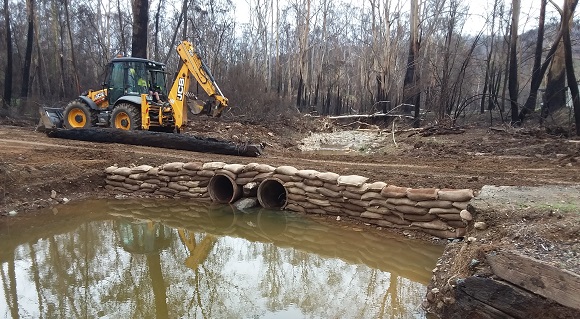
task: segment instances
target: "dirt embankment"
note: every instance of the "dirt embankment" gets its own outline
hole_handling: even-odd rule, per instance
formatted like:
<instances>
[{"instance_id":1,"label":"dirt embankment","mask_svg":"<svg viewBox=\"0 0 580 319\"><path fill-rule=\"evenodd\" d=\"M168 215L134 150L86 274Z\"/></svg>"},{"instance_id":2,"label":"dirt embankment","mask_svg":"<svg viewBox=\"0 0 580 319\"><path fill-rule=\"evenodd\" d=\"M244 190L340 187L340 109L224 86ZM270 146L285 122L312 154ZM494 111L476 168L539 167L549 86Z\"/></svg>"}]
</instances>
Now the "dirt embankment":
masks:
<instances>
[{"instance_id":1,"label":"dirt embankment","mask_svg":"<svg viewBox=\"0 0 580 319\"><path fill-rule=\"evenodd\" d=\"M485 185L534 186L552 185L569 186L580 183L580 141L552 136L539 131L504 129L497 130L468 128L451 132L444 130L402 130L394 134L385 130L369 130L353 132L340 132L335 125L325 120L308 118L284 119L267 125L208 119L196 119L186 133L241 142L251 141L266 143L265 155L259 158L248 158L115 144L101 144L48 138L30 123L3 120L0 126L0 229L33 218L37 208L76 198L108 196L103 187L103 169L113 164L126 166L143 164L158 165L173 161L220 161L245 164L252 162L266 163L274 166L291 165L297 168L367 176L373 180L406 187L464 188L479 190ZM451 286L450 278L478 274L489 275L481 254L504 247L511 249L517 248L525 254L578 273L579 234L575 227L580 224L580 215L577 210L547 205L512 207L508 202L504 210L487 210L474 219L486 221L488 230L472 230L469 235L476 239L468 248L461 249L467 242L450 245L437 267L440 274L441 288ZM453 289L449 288L446 294L432 296L433 310L440 311L452 300ZM476 266L471 266L472 260L479 262ZM312 150L313 145L318 145L318 150Z\"/></svg>"}]
</instances>

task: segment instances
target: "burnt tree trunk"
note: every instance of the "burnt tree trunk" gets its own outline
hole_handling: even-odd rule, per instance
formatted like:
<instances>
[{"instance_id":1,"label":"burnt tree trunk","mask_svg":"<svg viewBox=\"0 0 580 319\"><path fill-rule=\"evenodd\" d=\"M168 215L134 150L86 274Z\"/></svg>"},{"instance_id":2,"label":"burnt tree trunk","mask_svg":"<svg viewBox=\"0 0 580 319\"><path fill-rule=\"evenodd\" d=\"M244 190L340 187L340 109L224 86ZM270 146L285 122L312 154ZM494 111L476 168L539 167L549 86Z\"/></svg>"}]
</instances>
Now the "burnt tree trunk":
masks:
<instances>
[{"instance_id":1,"label":"burnt tree trunk","mask_svg":"<svg viewBox=\"0 0 580 319\"><path fill-rule=\"evenodd\" d=\"M13 52L11 26L10 27L9 5L8 7L9 0L4 0L4 13L6 33L6 52L7 58L5 70L4 83L3 103L2 106L4 108L8 108L11 103L12 95L12 75L13 71L12 67L13 63L12 58Z\"/></svg>"},{"instance_id":2,"label":"burnt tree trunk","mask_svg":"<svg viewBox=\"0 0 580 319\"><path fill-rule=\"evenodd\" d=\"M26 47L24 64L22 72L22 78L21 97L26 98L28 97L30 78L30 72L32 59L34 23L34 0L27 0L27 8L28 12L27 16L28 22L27 39L27 43Z\"/></svg>"},{"instance_id":3,"label":"burnt tree trunk","mask_svg":"<svg viewBox=\"0 0 580 319\"><path fill-rule=\"evenodd\" d=\"M508 87L511 109L511 119L512 125L518 121L519 108L518 105L518 77L517 52L518 30L520 4L520 0L512 0L512 15L509 57Z\"/></svg>"},{"instance_id":4,"label":"burnt tree trunk","mask_svg":"<svg viewBox=\"0 0 580 319\"><path fill-rule=\"evenodd\" d=\"M533 71L532 75L530 92L528 97L519 115L519 123L522 124L527 113L533 111L537 102L537 92L541 83L543 77L543 73L541 71L541 62L543 50L543 44L545 24L545 18L546 6L547 0L541 0L540 14L539 19L538 32L537 36L534 60Z\"/></svg>"},{"instance_id":5,"label":"burnt tree trunk","mask_svg":"<svg viewBox=\"0 0 580 319\"><path fill-rule=\"evenodd\" d=\"M563 17L563 41L565 56L565 63L567 80L571 95L574 111L576 135L580 137L580 101L578 85L574 71L574 63L572 55L572 46L570 36L570 25L573 21L572 18L575 6L579 0L566 0L564 4Z\"/></svg>"},{"instance_id":6,"label":"burnt tree trunk","mask_svg":"<svg viewBox=\"0 0 580 319\"><path fill-rule=\"evenodd\" d=\"M149 4L149 0L133 0L132 3L133 18L132 45L132 57L147 58L148 15Z\"/></svg>"},{"instance_id":7,"label":"burnt tree trunk","mask_svg":"<svg viewBox=\"0 0 580 319\"><path fill-rule=\"evenodd\" d=\"M103 143L115 143L163 148L208 153L254 157L261 155L262 151L262 146L257 144L237 143L209 138L205 138L175 134L146 131L127 131L115 129L93 128L86 129L51 129L46 132L48 137Z\"/></svg>"}]
</instances>

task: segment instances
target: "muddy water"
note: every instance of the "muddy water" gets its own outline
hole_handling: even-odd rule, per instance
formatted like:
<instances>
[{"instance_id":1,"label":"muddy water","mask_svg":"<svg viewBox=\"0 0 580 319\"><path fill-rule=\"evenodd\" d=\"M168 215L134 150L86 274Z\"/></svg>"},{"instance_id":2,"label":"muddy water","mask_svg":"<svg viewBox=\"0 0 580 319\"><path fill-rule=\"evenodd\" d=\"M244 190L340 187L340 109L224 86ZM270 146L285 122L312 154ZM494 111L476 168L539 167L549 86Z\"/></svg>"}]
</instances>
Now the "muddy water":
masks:
<instances>
[{"instance_id":1,"label":"muddy water","mask_svg":"<svg viewBox=\"0 0 580 319\"><path fill-rule=\"evenodd\" d=\"M235 211L229 206L213 206L209 204L189 201L111 200L95 200L63 205L32 219L25 228L12 227L0 233L0 317L5 318L333 318L424 318L420 305L437 258L441 255L443 247L335 224L323 224L297 215L265 210Z\"/></svg>"}]
</instances>

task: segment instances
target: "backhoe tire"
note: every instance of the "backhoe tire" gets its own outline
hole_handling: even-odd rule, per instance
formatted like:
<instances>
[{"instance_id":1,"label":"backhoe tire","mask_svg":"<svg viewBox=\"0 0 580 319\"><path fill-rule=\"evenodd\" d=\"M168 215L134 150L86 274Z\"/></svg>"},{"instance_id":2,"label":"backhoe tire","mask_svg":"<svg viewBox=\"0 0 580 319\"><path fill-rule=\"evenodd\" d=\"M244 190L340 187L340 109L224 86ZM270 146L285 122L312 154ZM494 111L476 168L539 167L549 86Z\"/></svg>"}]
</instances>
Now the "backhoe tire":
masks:
<instances>
[{"instance_id":1,"label":"backhoe tire","mask_svg":"<svg viewBox=\"0 0 580 319\"><path fill-rule=\"evenodd\" d=\"M121 103L114 108L111 116L110 123L110 127L125 130L140 130L142 126L141 119L141 114L138 106L131 104L125 103Z\"/></svg>"},{"instance_id":2,"label":"backhoe tire","mask_svg":"<svg viewBox=\"0 0 580 319\"><path fill-rule=\"evenodd\" d=\"M90 109L88 105L83 102L79 100L74 100L67 105L64 111L63 116L63 126L68 129L83 128L89 128L96 125L98 116L97 112Z\"/></svg>"}]
</instances>

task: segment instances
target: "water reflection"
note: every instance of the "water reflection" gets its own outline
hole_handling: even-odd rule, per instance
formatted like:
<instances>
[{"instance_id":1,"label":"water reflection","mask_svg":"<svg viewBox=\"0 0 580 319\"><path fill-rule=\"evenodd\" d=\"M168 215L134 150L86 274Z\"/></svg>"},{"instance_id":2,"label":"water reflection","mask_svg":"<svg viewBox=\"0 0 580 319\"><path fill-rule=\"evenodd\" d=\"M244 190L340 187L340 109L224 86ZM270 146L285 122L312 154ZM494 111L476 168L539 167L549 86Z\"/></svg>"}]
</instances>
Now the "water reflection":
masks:
<instances>
[{"instance_id":1,"label":"water reflection","mask_svg":"<svg viewBox=\"0 0 580 319\"><path fill-rule=\"evenodd\" d=\"M230 206L218 206L198 202L112 200L77 203L60 207L57 215L43 214L24 229L9 229L0 233L0 317L13 318L69 317L152 318L424 318L419 306L436 259L442 253L442 247L396 238L387 238L371 232L317 223L299 216L276 211L260 210L250 213L235 212Z\"/></svg>"}]
</instances>

